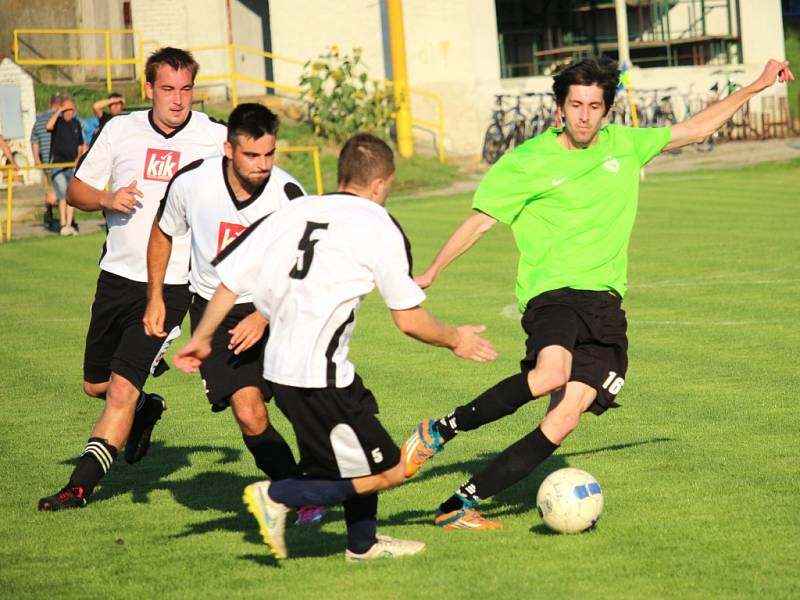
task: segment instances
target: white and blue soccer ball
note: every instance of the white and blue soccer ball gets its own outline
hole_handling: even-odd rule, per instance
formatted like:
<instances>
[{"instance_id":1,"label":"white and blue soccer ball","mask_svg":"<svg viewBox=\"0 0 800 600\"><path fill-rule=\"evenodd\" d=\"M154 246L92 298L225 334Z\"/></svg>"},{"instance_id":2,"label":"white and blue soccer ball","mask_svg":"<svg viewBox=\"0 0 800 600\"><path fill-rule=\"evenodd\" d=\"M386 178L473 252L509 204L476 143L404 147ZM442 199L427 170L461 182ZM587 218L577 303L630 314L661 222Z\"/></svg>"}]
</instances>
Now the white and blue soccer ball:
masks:
<instances>
[{"instance_id":1,"label":"white and blue soccer ball","mask_svg":"<svg viewBox=\"0 0 800 600\"><path fill-rule=\"evenodd\" d=\"M542 483L538 491L536 501L537 509L545 524L554 531L566 534L580 533L594 526L603 511L604 499L602 488L594 477L586 471L574 468L562 468L548 475Z\"/></svg>"}]
</instances>

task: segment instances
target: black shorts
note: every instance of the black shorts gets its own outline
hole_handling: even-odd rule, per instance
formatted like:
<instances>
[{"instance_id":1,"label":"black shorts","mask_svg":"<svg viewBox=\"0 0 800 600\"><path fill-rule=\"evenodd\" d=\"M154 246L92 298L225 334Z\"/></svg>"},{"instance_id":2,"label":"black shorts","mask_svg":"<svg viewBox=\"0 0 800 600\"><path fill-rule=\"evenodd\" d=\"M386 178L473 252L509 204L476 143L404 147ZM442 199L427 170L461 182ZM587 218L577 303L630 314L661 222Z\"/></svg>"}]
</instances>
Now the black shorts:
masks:
<instances>
[{"instance_id":1,"label":"black shorts","mask_svg":"<svg viewBox=\"0 0 800 600\"><path fill-rule=\"evenodd\" d=\"M242 303L234 306L213 335L211 354L203 361L200 370L206 396L211 405L212 412L224 411L230 404L230 398L237 390L247 387L256 387L262 390L265 399L269 399L271 395L269 384L262 378L264 349L268 335L268 329L261 340L243 353L236 355L228 347L231 337L229 330L234 328L243 318L255 311L253 303ZM199 323L208 301L194 293L189 311L192 334Z\"/></svg>"},{"instance_id":2,"label":"black shorts","mask_svg":"<svg viewBox=\"0 0 800 600\"><path fill-rule=\"evenodd\" d=\"M147 302L147 283L133 281L101 270L98 280L96 292L91 311L91 320L87 334L84 358L84 380L91 383L107 382L112 372L123 376L141 391L149 375L158 376L169 368L163 358L171 342L180 335L180 326L188 308L190 294L187 285L164 285L164 297L166 312L164 328L169 334L166 338L149 337L145 334L142 322Z\"/></svg>"},{"instance_id":3,"label":"black shorts","mask_svg":"<svg viewBox=\"0 0 800 600\"><path fill-rule=\"evenodd\" d=\"M349 479L380 473L397 465L400 460L400 450L377 418L378 408L373 394L365 388L360 377L356 374L353 383L345 388L301 388L271 383L276 404L292 424L300 451L300 471L305 476L332 479Z\"/></svg>"},{"instance_id":4,"label":"black shorts","mask_svg":"<svg viewBox=\"0 0 800 600\"><path fill-rule=\"evenodd\" d=\"M520 364L524 372L534 368L539 352L546 346L557 345L565 348L572 353L572 369L569 380L581 382L594 388L597 392L597 398L588 410L597 415L619 406L614 400L623 385L628 363L627 354L628 343L626 334L627 323L620 296L603 291L591 291L562 288L541 294L530 300L522 317L522 325L527 335L526 346L527 354Z\"/></svg>"}]
</instances>

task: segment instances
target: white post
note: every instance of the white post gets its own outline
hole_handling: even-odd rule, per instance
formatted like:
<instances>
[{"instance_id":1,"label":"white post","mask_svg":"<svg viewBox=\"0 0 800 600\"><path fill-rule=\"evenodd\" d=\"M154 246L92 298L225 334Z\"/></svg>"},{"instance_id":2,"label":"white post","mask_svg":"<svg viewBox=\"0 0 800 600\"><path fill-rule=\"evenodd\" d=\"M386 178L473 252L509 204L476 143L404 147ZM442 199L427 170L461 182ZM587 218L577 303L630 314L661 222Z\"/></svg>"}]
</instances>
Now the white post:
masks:
<instances>
[{"instance_id":1,"label":"white post","mask_svg":"<svg viewBox=\"0 0 800 600\"><path fill-rule=\"evenodd\" d=\"M617 31L619 62L620 67L625 64L631 67L630 58L628 36L626 3L625 0L615 0L616 16Z\"/></svg>"}]
</instances>

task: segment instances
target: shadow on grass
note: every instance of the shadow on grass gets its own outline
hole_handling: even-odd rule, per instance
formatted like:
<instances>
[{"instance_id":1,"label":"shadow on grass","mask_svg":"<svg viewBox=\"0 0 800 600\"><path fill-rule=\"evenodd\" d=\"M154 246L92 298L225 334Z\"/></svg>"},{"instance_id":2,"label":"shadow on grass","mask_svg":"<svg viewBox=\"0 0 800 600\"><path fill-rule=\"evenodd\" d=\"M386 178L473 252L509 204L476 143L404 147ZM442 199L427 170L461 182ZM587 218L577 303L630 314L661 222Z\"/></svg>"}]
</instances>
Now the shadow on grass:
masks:
<instances>
[{"instance_id":1,"label":"shadow on grass","mask_svg":"<svg viewBox=\"0 0 800 600\"><path fill-rule=\"evenodd\" d=\"M135 465L127 465L121 456L109 477L104 479L91 499L91 503L104 501L116 496L131 493L133 503L150 503L152 493L161 490L169 492L177 503L201 516L212 510L225 515L187 524L182 532L170 537L174 539L225 531L241 533L245 541L262 551L240 556L241 560L250 560L265 566L278 566L280 562L275 560L264 545L255 520L244 507L242 500L242 490L259 478L222 471L201 471L186 479L170 479L176 472L192 466L192 456L201 453L212 453L220 455L217 464L224 465L242 460L242 450L210 445L190 446L170 446L160 442L153 442L147 457ZM287 523L287 539L292 557L321 557L344 551L347 537L343 534L326 531L316 526L293 526L294 514L290 513ZM342 520L341 510L335 507L325 516L325 521ZM63 463L73 465L78 462L76 458Z\"/></svg>"},{"instance_id":2,"label":"shadow on grass","mask_svg":"<svg viewBox=\"0 0 800 600\"><path fill-rule=\"evenodd\" d=\"M274 568L281 564L265 548L254 519L243 506L241 495L245 486L253 482L255 478L222 471L202 471L187 479L169 480L170 476L180 470L191 466L190 456L197 453L219 453L218 465L240 461L242 450L217 446L168 446L155 441L146 460L131 466L123 463L93 496L92 502L102 501L121 494L132 493L133 503L150 503L150 493L159 490L168 491L178 504L201 514L209 510L228 514L188 524L183 531L170 537L181 538L221 531L240 532L245 541L261 548L261 552L242 555L238 558ZM671 442L672 438L656 438L649 440L620 444L552 456L530 475L482 505L482 513L490 519L526 513L534 509L536 491L544 478L555 470L569 466L568 458L588 457L598 453L623 451L647 444ZM346 544L346 535L315 526L294 527L291 514L287 523L287 541L291 558L323 557L342 552ZM420 510L392 511L391 491L382 497L379 512L379 524L384 525L428 525L432 523L437 505ZM419 475L405 485L418 485L427 479L459 472L473 474L483 469L496 454L484 452L472 459L455 463L427 465ZM342 520L342 509L334 508L325 516L324 524ZM543 525L536 525L530 531L539 534L552 533ZM451 494L453 490L443 490L442 502ZM76 464L76 459L64 463Z\"/></svg>"},{"instance_id":3,"label":"shadow on grass","mask_svg":"<svg viewBox=\"0 0 800 600\"><path fill-rule=\"evenodd\" d=\"M574 457L589 457L598 453L623 451L647 444L673 442L673 438L655 438L648 440L618 444L593 449L553 455L532 473L520 481L481 504L481 514L491 519L498 519L504 516L523 514L535 509L535 501L536 493L543 480L551 473L559 469L571 466L568 459ZM454 463L426 466L413 480L403 485L412 485L424 483L426 479L452 474L454 472L467 472L468 478L486 467L489 462L497 454L484 452L472 459ZM402 511L391 514L383 522L394 525L413 524L431 524L438 506L432 506L424 511ZM444 489L440 502L447 500L456 489ZM541 532L549 533L548 529L543 526Z\"/></svg>"}]
</instances>

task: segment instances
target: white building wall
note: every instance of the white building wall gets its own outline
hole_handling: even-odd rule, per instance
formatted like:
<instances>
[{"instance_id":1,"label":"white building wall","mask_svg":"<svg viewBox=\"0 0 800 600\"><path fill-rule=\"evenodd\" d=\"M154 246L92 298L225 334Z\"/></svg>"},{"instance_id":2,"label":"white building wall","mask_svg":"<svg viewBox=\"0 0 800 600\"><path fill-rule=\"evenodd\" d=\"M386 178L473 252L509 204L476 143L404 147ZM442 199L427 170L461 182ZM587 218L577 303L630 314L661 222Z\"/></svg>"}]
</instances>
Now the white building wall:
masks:
<instances>
[{"instance_id":1,"label":"white building wall","mask_svg":"<svg viewBox=\"0 0 800 600\"><path fill-rule=\"evenodd\" d=\"M232 1L231 6L231 15L233 43L244 48L263 51L263 30L262 19L266 18L265 14L259 14L253 11L238 1ZM264 55L253 52L240 50L235 54L236 72L260 80L266 80ZM256 84L239 81L237 85L237 95L248 96L267 94L267 88Z\"/></svg>"},{"instance_id":2,"label":"white building wall","mask_svg":"<svg viewBox=\"0 0 800 600\"><path fill-rule=\"evenodd\" d=\"M32 165L34 161L29 142L36 116L33 80L25 71L10 59L6 58L0 62L0 86L17 86L20 90L20 97L24 138L6 138L13 153L21 153L25 156L27 164ZM39 171L27 171L22 173L24 181L38 183L40 179ZM2 124L0 124L0 135L2 132Z\"/></svg>"},{"instance_id":3,"label":"white building wall","mask_svg":"<svg viewBox=\"0 0 800 600\"><path fill-rule=\"evenodd\" d=\"M477 129L483 128L486 115L481 97L489 97L499 85L499 58L494 0L404 0L403 8L407 67L410 86L439 94L444 101L445 147L449 152L464 153L478 152L480 141L475 139ZM363 50L363 59L373 79L386 79L384 47L388 48L379 0L344 0L334 3L323 0L306 0L302 2L270 2L270 13L273 51L277 54L305 60L316 58L334 46L347 53L357 46ZM275 81L289 85L297 85L302 69L292 64L274 61ZM416 117L435 121L435 103L426 97L411 93L412 111ZM415 128L415 135L422 144L431 143L432 133ZM303 32L298 36L298 23Z\"/></svg>"},{"instance_id":4,"label":"white building wall","mask_svg":"<svg viewBox=\"0 0 800 600\"><path fill-rule=\"evenodd\" d=\"M772 58L785 61L785 52L781 0L739 0L740 9L741 30L743 58L744 64L761 64Z\"/></svg>"},{"instance_id":5,"label":"white building wall","mask_svg":"<svg viewBox=\"0 0 800 600\"><path fill-rule=\"evenodd\" d=\"M228 42L228 21L225 2L218 0L197 0L167 3L159 0L131 0L133 28L141 32L144 43L143 55L145 59L159 46L172 46L188 49L192 49L209 46L225 46ZM225 49L192 50L200 67L196 89L208 91L211 96L226 95L227 81L221 77L228 73L228 58ZM215 75L218 77L210 80L208 78Z\"/></svg>"}]
</instances>

